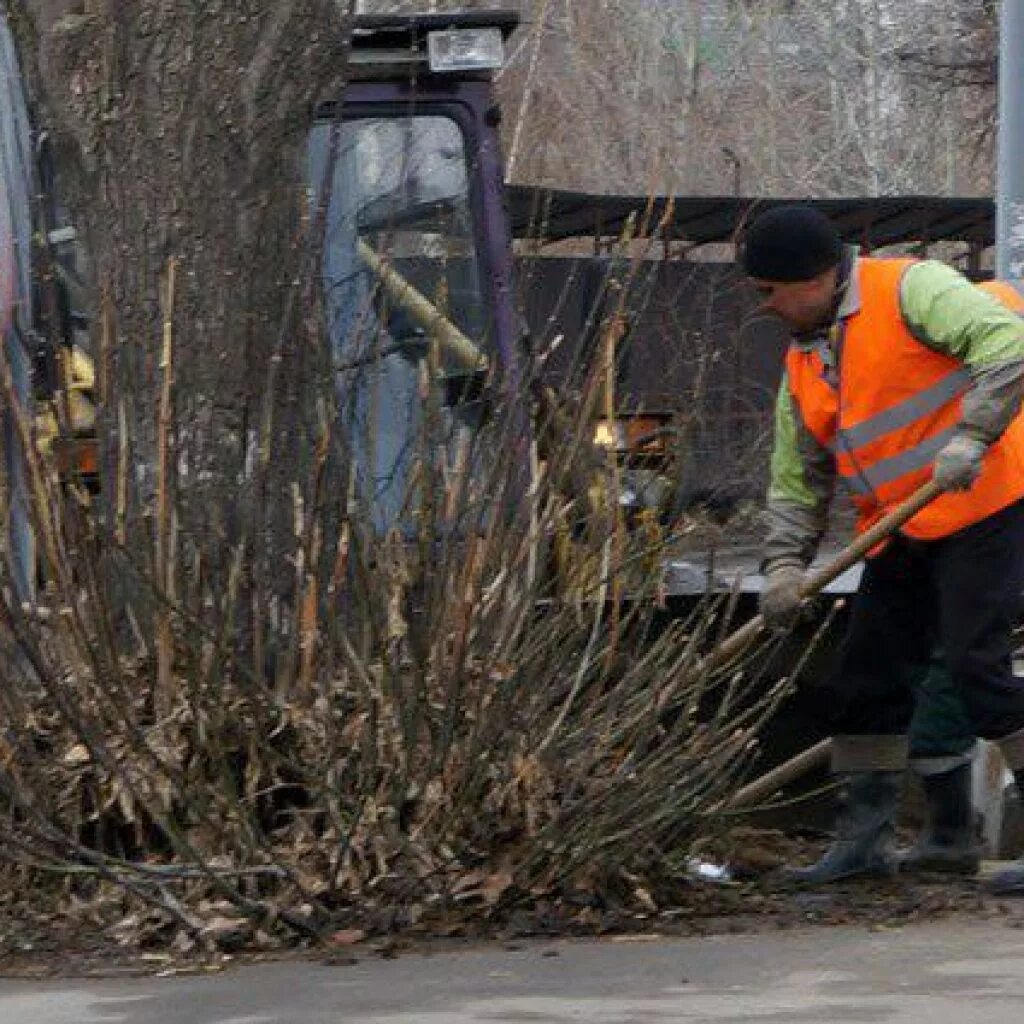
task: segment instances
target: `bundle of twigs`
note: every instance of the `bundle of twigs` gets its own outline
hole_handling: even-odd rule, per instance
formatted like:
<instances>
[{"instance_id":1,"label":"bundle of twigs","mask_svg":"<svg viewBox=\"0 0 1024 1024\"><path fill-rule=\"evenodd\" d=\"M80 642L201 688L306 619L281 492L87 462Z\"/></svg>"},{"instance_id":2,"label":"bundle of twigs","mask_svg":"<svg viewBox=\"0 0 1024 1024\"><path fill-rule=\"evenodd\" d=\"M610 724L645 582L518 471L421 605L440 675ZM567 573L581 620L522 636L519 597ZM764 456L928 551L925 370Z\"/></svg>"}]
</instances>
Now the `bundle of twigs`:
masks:
<instances>
[{"instance_id":1,"label":"bundle of twigs","mask_svg":"<svg viewBox=\"0 0 1024 1024\"><path fill-rule=\"evenodd\" d=\"M662 608L660 567L667 529L629 530L621 512L618 469L591 441L597 409L608 411L620 323L610 316L602 344L577 371L573 401L554 401L528 377L511 382L489 365L481 395L453 415L443 398L444 352L428 343L418 364L420 406L398 504L384 523L367 454L377 444L365 394L384 356L374 335L338 381L309 291L311 344L321 345L302 408L281 430L281 393L296 385L279 350L268 360L263 418L254 451L225 472L224 486L193 488L174 402L175 261L162 279L161 380L154 487L144 493L128 471L126 420L114 414L103 494L90 500L36 450L30 413L17 404L6 372L4 393L22 441L43 582L37 603L23 606L4 588L0 616L8 667L0 694L0 852L34 876L71 878L74 897L124 914L124 900L143 905L146 933L191 943L281 934L319 935L351 918L393 925L442 916L458 905L494 915L524 900L611 887L657 891L655 880L703 832L752 759L758 730L788 690L762 644L740 662L711 671L700 657L729 627L735 602L707 599L685 619L669 620ZM104 332L116 332L116 310L106 309ZM99 399L117 408L120 395L101 392Z\"/></svg>"}]
</instances>

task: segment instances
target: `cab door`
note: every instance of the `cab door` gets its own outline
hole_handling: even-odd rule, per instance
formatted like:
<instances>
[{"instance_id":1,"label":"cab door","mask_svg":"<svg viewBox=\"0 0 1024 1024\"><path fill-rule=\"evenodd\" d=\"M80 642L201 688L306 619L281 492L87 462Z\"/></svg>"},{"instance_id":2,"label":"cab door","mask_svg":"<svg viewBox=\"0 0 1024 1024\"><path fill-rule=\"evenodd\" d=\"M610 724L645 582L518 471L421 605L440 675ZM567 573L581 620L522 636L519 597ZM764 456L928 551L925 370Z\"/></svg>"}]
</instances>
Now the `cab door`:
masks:
<instances>
[{"instance_id":1,"label":"cab door","mask_svg":"<svg viewBox=\"0 0 1024 1024\"><path fill-rule=\"evenodd\" d=\"M310 183L326 182L329 193L323 270L327 320L337 366L339 402L357 458L360 494L368 501L377 529L410 532L422 501L452 501L452 495L486 470L486 445L479 434L484 424L483 391L511 361L499 308L505 296L495 294L496 277L490 270L486 252L494 243L494 223L483 214L482 162L471 105L443 101L385 102L376 94L347 102L343 121L335 128L326 118L313 128L310 152ZM424 495L424 459L440 469L432 485L443 493ZM511 248L506 233L498 242L504 252Z\"/></svg>"}]
</instances>

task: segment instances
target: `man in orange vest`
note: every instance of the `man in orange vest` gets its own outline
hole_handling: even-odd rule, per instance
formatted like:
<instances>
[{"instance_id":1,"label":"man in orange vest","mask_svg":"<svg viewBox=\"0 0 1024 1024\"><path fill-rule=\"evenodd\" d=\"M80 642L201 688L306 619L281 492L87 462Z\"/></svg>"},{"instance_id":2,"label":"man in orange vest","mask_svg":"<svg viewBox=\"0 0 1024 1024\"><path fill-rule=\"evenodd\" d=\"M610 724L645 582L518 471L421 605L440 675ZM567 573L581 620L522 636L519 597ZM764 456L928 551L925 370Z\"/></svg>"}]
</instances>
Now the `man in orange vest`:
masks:
<instances>
[{"instance_id":1,"label":"man in orange vest","mask_svg":"<svg viewBox=\"0 0 1024 1024\"><path fill-rule=\"evenodd\" d=\"M776 407L761 611L770 627L790 624L801 604L800 583L823 535L834 490L842 486L855 504L858 531L863 531L934 476L946 491L867 560L839 659L837 686L843 697L831 714L834 772L841 778L836 841L816 865L790 871L793 880L811 884L895 869L889 848L907 754L906 732L914 709L912 680L925 673L932 651L939 648L976 734L998 742L1024 793L1024 684L1011 671L1011 636L1024 587L1024 323L1016 313L1024 304L1007 284L986 293L940 262L859 257L824 216L810 206L790 205L767 211L750 226L741 247L742 267L762 296L764 310L782 318L793 333ZM936 793L932 812L951 795Z\"/></svg>"}]
</instances>

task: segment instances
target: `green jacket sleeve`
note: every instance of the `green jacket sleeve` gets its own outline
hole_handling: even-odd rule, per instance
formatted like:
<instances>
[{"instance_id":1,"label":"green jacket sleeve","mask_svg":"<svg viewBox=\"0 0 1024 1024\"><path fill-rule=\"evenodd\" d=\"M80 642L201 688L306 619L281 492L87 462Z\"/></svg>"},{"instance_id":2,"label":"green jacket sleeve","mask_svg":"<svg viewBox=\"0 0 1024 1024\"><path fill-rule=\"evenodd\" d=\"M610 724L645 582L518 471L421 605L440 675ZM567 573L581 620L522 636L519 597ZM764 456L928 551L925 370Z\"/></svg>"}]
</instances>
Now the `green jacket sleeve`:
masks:
<instances>
[{"instance_id":1,"label":"green jacket sleeve","mask_svg":"<svg viewBox=\"0 0 1024 1024\"><path fill-rule=\"evenodd\" d=\"M922 343L962 361L972 377L972 384L963 401L961 429L965 434L989 444L997 439L1020 410L1024 392L1024 320L993 296L976 287L956 271L941 262L928 260L915 264L903 275L900 297L903 316L909 328Z\"/></svg>"},{"instance_id":2,"label":"green jacket sleeve","mask_svg":"<svg viewBox=\"0 0 1024 1024\"><path fill-rule=\"evenodd\" d=\"M820 445L803 423L784 375L776 400L774 444L771 461L771 476L765 514L766 534L762 571L766 573L782 565L808 565L813 558L826 527L828 511L835 485L835 464L831 453Z\"/></svg>"}]
</instances>

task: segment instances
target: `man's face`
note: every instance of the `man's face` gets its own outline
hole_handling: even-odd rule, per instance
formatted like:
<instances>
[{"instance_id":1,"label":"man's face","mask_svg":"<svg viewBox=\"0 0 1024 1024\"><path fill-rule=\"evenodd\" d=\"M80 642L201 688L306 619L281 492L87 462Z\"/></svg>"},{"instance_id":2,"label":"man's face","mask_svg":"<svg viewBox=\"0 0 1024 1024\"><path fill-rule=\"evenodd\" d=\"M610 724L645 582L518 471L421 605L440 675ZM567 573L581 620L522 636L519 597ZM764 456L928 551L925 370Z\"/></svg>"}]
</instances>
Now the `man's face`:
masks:
<instances>
[{"instance_id":1,"label":"man's face","mask_svg":"<svg viewBox=\"0 0 1024 1024\"><path fill-rule=\"evenodd\" d=\"M759 308L763 312L773 313L783 319L794 332L811 331L828 323L832 313L838 272L836 267L806 281L778 282L752 278L752 283L763 300Z\"/></svg>"}]
</instances>

